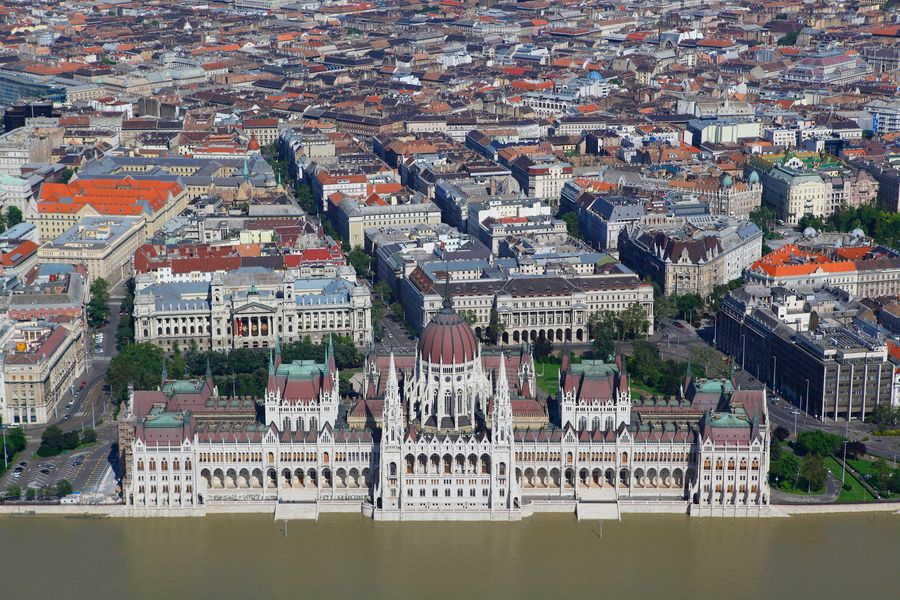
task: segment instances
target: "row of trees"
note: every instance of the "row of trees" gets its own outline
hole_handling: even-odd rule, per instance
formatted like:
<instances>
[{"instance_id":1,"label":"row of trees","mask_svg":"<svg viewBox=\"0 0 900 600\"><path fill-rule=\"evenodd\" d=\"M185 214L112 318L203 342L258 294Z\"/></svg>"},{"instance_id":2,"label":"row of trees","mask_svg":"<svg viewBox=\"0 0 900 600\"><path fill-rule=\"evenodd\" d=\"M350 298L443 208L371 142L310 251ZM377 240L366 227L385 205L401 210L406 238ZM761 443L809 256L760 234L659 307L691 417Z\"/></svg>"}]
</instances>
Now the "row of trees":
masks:
<instances>
[{"instance_id":1,"label":"row of trees","mask_svg":"<svg viewBox=\"0 0 900 600\"><path fill-rule=\"evenodd\" d=\"M38 456L45 457L55 456L67 450L73 450L81 446L93 443L97 441L97 434L93 429L87 428L83 432L75 430L64 432L56 425L50 425L42 434L41 439L41 443L37 451Z\"/></svg>"},{"instance_id":2,"label":"row of trees","mask_svg":"<svg viewBox=\"0 0 900 600\"><path fill-rule=\"evenodd\" d=\"M878 243L891 247L896 247L900 241L900 213L891 212L879 209L876 205L866 205L855 208L840 208L825 220L819 217L806 215L800 219L796 228L801 231L808 227L812 227L820 231L833 231L848 232L854 229L859 228Z\"/></svg>"},{"instance_id":3,"label":"row of trees","mask_svg":"<svg viewBox=\"0 0 900 600\"><path fill-rule=\"evenodd\" d=\"M133 319L133 312L135 292L134 279L129 279L126 284L126 293L120 306L120 313L121 317L118 323L116 334L116 344L117 350L121 350L128 345L134 343L135 337Z\"/></svg>"},{"instance_id":4,"label":"row of trees","mask_svg":"<svg viewBox=\"0 0 900 600\"><path fill-rule=\"evenodd\" d=\"M164 360L169 379L205 377L208 364L215 383L223 394L228 393L259 398L264 395L268 374L269 351L265 349L234 349L229 352L201 351L193 344L184 352L176 344L171 356L167 357L161 349L149 343L127 345L110 362L107 377L114 402L119 403L127 399L127 387L130 382L136 390L151 390L160 385ZM282 349L282 361L287 362L298 360L324 360L328 342L314 343L307 337L301 341L285 344ZM332 340L336 366L340 369L361 368L364 359L349 337L334 336Z\"/></svg>"},{"instance_id":5,"label":"row of trees","mask_svg":"<svg viewBox=\"0 0 900 600\"><path fill-rule=\"evenodd\" d=\"M28 488L25 492L25 497L27 501L42 500L48 500L63 497L72 493L73 489L71 484L68 480L62 479L54 485L49 485L43 486L38 489ZM13 501L20 500L23 495L23 491L20 485L14 484L7 487L5 492L4 499Z\"/></svg>"},{"instance_id":6,"label":"row of trees","mask_svg":"<svg viewBox=\"0 0 900 600\"><path fill-rule=\"evenodd\" d=\"M652 389L664 396L673 396L677 394L689 370L688 365L674 360L661 358L657 347L645 341L638 340L634 342L632 352L626 359L626 364L630 379L641 386ZM703 375L702 369L692 364L689 371L695 376Z\"/></svg>"},{"instance_id":7,"label":"row of trees","mask_svg":"<svg viewBox=\"0 0 900 600\"><path fill-rule=\"evenodd\" d=\"M23 451L27 444L27 440L24 431L21 427L15 427L7 430L5 434L5 440L0 437L0 444L5 446L0 450L4 451L7 461L10 465L14 464L14 458L17 453ZM2 476L6 468L5 464L0 462L0 476Z\"/></svg>"},{"instance_id":8,"label":"row of trees","mask_svg":"<svg viewBox=\"0 0 900 600\"><path fill-rule=\"evenodd\" d=\"M650 323L646 312L639 303L634 303L623 311L617 313L610 311L604 311L593 314L589 319L588 323L590 334L593 338L593 351L598 358L605 359L615 354L615 342L618 341L639 339L645 335L649 329Z\"/></svg>"},{"instance_id":9,"label":"row of trees","mask_svg":"<svg viewBox=\"0 0 900 600\"><path fill-rule=\"evenodd\" d=\"M88 325L94 329L98 329L105 325L109 318L110 314L108 303L110 299L110 288L109 283L102 277L94 280L90 286L90 292L91 298L86 307Z\"/></svg>"}]
</instances>

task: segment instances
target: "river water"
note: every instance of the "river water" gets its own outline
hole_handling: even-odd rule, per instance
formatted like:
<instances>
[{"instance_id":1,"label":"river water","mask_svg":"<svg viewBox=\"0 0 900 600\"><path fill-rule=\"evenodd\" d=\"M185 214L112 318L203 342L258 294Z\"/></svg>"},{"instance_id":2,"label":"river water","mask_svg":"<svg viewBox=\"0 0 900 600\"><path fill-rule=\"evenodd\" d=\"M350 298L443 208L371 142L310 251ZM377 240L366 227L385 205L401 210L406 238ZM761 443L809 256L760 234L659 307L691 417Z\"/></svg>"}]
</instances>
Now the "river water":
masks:
<instances>
[{"instance_id":1,"label":"river water","mask_svg":"<svg viewBox=\"0 0 900 600\"><path fill-rule=\"evenodd\" d=\"M489 598L744 599L786 599L900 598L900 517L888 514L844 516L795 517L787 519L692 519L681 516L627 516L620 522L578 522L572 515L539 515L517 524L377 524L360 516L324 516L317 522L291 521L287 527L265 516L209 516L205 518L133 519L88 519L23 516L0 517L0 598L107 599L149 599L364 598L368 599Z\"/></svg>"}]
</instances>

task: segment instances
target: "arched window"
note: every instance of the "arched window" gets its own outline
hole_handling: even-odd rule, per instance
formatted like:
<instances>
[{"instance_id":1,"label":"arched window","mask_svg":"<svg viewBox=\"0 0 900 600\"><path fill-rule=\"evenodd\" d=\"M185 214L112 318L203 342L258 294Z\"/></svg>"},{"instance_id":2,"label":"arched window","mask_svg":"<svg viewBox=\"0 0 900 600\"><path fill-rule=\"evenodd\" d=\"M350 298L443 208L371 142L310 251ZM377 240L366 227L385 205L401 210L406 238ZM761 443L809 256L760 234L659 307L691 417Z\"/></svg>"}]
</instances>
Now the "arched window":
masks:
<instances>
[{"instance_id":1,"label":"arched window","mask_svg":"<svg viewBox=\"0 0 900 600\"><path fill-rule=\"evenodd\" d=\"M608 431L614 430L615 426L613 417L607 417L606 420L606 425L605 429Z\"/></svg>"},{"instance_id":2,"label":"arched window","mask_svg":"<svg viewBox=\"0 0 900 600\"><path fill-rule=\"evenodd\" d=\"M580 417L578 423L578 429L579 431L583 431L587 429L587 418L585 417Z\"/></svg>"},{"instance_id":3,"label":"arched window","mask_svg":"<svg viewBox=\"0 0 900 600\"><path fill-rule=\"evenodd\" d=\"M396 463L392 462L389 465L389 474L392 478L397 476L397 467Z\"/></svg>"},{"instance_id":4,"label":"arched window","mask_svg":"<svg viewBox=\"0 0 900 600\"><path fill-rule=\"evenodd\" d=\"M453 414L452 397L450 389L445 390L444 399L444 412L447 416Z\"/></svg>"},{"instance_id":5,"label":"arched window","mask_svg":"<svg viewBox=\"0 0 900 600\"><path fill-rule=\"evenodd\" d=\"M592 421L592 430L597 432L600 428L600 418L598 417L594 417Z\"/></svg>"}]
</instances>

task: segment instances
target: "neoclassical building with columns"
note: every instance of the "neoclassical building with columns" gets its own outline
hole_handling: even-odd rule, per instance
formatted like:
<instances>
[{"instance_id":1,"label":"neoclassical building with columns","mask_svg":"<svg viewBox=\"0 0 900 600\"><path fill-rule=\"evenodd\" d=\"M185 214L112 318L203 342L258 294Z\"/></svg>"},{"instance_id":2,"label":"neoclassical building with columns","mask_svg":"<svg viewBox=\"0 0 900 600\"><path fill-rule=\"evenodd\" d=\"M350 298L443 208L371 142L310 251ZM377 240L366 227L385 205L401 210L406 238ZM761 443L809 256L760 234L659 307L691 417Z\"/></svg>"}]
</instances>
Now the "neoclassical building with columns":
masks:
<instances>
[{"instance_id":1,"label":"neoclassical building with columns","mask_svg":"<svg viewBox=\"0 0 900 600\"><path fill-rule=\"evenodd\" d=\"M371 295L365 285L343 278L300 278L291 273L256 267L245 267L224 274L216 273L210 282L181 281L146 285L137 289L134 304L135 342L151 342L170 351L177 342L183 349L194 341L201 350L227 351L236 348L273 348L277 339L292 343L308 336L317 343L331 334L349 336L358 346L366 346L372 342Z\"/></svg>"},{"instance_id":2,"label":"neoclassical building with columns","mask_svg":"<svg viewBox=\"0 0 900 600\"><path fill-rule=\"evenodd\" d=\"M666 399L632 398L625 364L563 358L555 394L548 399L538 388L534 364L528 344L514 350L484 350L449 299L425 328L414 354L369 354L363 373L362 399L344 412L333 351L327 351L324 361L282 362L278 344L271 351L267 390L263 399L234 398L221 395L210 376L196 381L162 381L158 390L134 392L120 419L133 435L121 442L131 448L123 486L127 502L136 513L243 511L272 511L277 518L316 518L322 512L360 512L377 520L517 520L542 511L572 511L582 518L618 518L622 512L657 510L703 515L762 516L768 514L769 436L765 392L734 390L730 381L686 379L677 397Z\"/></svg>"}]
</instances>

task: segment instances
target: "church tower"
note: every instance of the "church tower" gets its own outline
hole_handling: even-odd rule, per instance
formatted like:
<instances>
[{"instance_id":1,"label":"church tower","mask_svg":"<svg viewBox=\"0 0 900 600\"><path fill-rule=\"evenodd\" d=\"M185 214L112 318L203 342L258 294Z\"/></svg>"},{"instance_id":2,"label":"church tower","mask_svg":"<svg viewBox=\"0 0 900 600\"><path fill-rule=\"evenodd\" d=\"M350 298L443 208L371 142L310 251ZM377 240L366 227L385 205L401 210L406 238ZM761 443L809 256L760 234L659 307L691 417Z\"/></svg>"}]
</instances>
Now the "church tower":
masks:
<instances>
[{"instance_id":1,"label":"church tower","mask_svg":"<svg viewBox=\"0 0 900 600\"><path fill-rule=\"evenodd\" d=\"M374 495L376 499L376 509L391 510L399 510L401 496L400 473L402 460L403 438L403 419L400 394L393 353L391 352L385 393L379 463L379 485Z\"/></svg>"},{"instance_id":2,"label":"church tower","mask_svg":"<svg viewBox=\"0 0 900 600\"><path fill-rule=\"evenodd\" d=\"M497 382L493 402L491 440L492 447L491 510L512 509L519 509L521 500L521 493L516 478L512 413L508 380L506 368L505 354L501 353L500 364L497 373Z\"/></svg>"}]
</instances>

